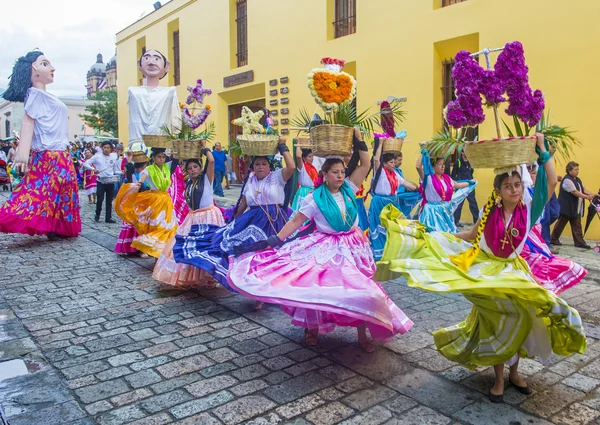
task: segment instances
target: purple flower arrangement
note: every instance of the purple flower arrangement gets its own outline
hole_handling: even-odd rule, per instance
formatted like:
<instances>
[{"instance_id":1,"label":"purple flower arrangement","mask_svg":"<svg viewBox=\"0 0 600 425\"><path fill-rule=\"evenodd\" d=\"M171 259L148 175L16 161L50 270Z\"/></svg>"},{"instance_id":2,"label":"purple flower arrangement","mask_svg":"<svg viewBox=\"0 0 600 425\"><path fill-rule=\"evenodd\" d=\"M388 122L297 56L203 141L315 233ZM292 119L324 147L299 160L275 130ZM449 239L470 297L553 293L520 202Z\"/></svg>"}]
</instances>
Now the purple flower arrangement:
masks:
<instances>
[{"instance_id":1,"label":"purple flower arrangement","mask_svg":"<svg viewBox=\"0 0 600 425\"><path fill-rule=\"evenodd\" d=\"M204 87L201 79L198 79L195 87L189 86L187 88L189 94L186 101L186 105L182 109L182 122L193 129L196 129L203 124L211 113L211 109L210 105L202 106L204 101L204 97L212 94L212 90ZM193 114L192 111L198 108L195 107L189 108L188 105L193 105L198 103L200 111L197 114Z\"/></svg>"},{"instance_id":2,"label":"purple flower arrangement","mask_svg":"<svg viewBox=\"0 0 600 425\"><path fill-rule=\"evenodd\" d=\"M493 70L484 70L470 55L469 51L461 51L457 53L452 73L455 84L457 98L448 104L445 113L446 120L453 128L459 128L481 124L486 119L483 111L481 94L485 97L486 106L495 106L507 100L503 94L507 93L509 105L505 112L509 115L516 116L530 127L534 127L541 118L545 106L543 94L540 90L532 91L528 83L528 68L525 63L523 47L519 41L506 44L504 51L500 54Z\"/></svg>"}]
</instances>

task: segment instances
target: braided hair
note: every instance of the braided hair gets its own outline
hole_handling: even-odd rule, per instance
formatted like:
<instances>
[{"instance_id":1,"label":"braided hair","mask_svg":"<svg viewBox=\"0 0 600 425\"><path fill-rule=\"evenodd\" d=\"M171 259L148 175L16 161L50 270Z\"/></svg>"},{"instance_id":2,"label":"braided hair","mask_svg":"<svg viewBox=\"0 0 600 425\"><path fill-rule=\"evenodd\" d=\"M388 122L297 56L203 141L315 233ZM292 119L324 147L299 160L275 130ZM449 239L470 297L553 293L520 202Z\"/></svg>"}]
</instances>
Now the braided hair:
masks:
<instances>
[{"instance_id":1,"label":"braided hair","mask_svg":"<svg viewBox=\"0 0 600 425\"><path fill-rule=\"evenodd\" d=\"M27 91L31 86L32 65L43 53L38 50L28 52L25 56L19 57L13 67L12 73L9 79L9 86L2 96L6 100L14 102L24 102Z\"/></svg>"}]
</instances>

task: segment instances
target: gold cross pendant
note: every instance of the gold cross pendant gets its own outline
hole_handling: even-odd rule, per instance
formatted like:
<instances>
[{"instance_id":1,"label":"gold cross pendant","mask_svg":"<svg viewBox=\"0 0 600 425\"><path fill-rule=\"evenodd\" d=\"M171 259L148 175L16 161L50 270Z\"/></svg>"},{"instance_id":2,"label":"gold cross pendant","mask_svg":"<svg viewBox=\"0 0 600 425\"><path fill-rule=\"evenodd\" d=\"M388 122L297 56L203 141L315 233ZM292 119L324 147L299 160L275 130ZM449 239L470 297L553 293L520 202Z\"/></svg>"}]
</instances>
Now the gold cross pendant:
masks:
<instances>
[{"instance_id":1,"label":"gold cross pendant","mask_svg":"<svg viewBox=\"0 0 600 425\"><path fill-rule=\"evenodd\" d=\"M506 244L510 242L509 241L506 236L506 234L504 238L504 239L501 240L502 246L502 250L504 250Z\"/></svg>"}]
</instances>

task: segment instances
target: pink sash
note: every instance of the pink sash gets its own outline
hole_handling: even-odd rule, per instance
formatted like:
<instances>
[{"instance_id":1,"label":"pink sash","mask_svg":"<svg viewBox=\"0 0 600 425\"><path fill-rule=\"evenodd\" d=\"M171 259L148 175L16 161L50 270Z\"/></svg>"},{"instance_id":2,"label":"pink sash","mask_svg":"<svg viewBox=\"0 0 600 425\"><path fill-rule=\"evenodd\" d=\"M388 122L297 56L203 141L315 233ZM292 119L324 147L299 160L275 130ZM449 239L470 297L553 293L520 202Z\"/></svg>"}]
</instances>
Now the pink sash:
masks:
<instances>
[{"instance_id":1,"label":"pink sash","mask_svg":"<svg viewBox=\"0 0 600 425\"><path fill-rule=\"evenodd\" d=\"M454 193L454 190L451 177L447 174L443 174L442 177L446 186L445 190L442 183L438 177L434 174L424 177L426 178L430 177L431 184L433 185L434 189L438 194L443 201L447 202L451 201ZM422 184L419 189L419 191L423 197L422 208L427 202L431 202L427 198L425 194L425 186Z\"/></svg>"},{"instance_id":2,"label":"pink sash","mask_svg":"<svg viewBox=\"0 0 600 425\"><path fill-rule=\"evenodd\" d=\"M494 255L501 258L508 258L521 243L527 234L527 209L521 201L517 206L505 230L503 219L504 209L496 207L489 214L484 230L486 243Z\"/></svg>"}]
</instances>

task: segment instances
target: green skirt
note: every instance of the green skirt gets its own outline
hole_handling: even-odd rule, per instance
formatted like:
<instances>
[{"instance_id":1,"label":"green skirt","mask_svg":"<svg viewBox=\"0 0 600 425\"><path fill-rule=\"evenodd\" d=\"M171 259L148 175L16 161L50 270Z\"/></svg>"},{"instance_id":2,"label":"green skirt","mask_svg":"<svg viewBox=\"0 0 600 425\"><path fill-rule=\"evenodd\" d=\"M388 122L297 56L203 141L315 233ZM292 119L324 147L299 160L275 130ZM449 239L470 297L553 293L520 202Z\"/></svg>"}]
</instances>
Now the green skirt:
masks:
<instances>
[{"instance_id":1,"label":"green skirt","mask_svg":"<svg viewBox=\"0 0 600 425\"><path fill-rule=\"evenodd\" d=\"M432 333L437 349L447 358L472 369L479 366L489 366L505 363L513 364L519 357L536 357L544 363L549 363L552 352L562 356L585 352L587 342L579 313L560 298L545 289L536 282L525 261L519 256L512 259L503 259L481 251L468 272L463 271L450 261L450 255L458 255L471 247L469 243L443 232L427 232L425 226L419 222L406 220L398 209L389 204L381 213L381 222L387 231L387 240L382 259L377 264L376 281L385 281L402 274L407 278L409 286L440 293L460 293L473 304L472 310L464 322Z\"/></svg>"},{"instance_id":2,"label":"green skirt","mask_svg":"<svg viewBox=\"0 0 600 425\"><path fill-rule=\"evenodd\" d=\"M310 193L315 190L312 187L300 186L296 192L293 200L291 205L291 209L294 211L298 211L300 207L302 204L303 199Z\"/></svg>"}]
</instances>

